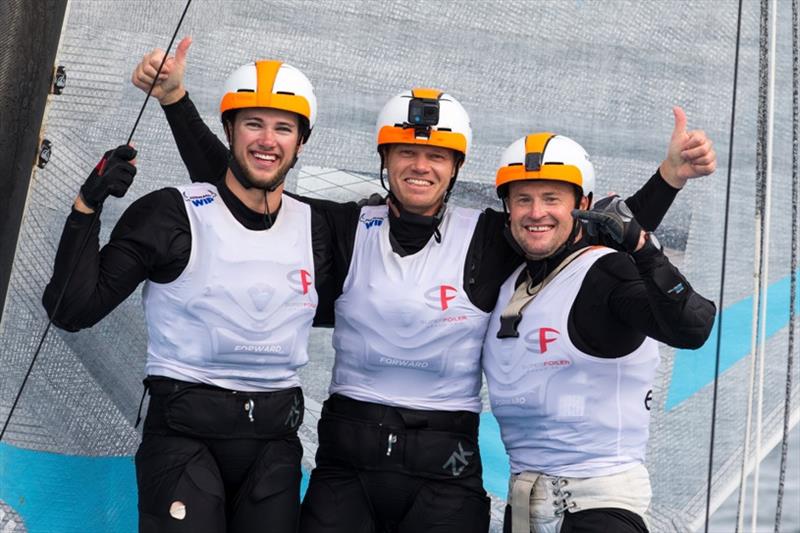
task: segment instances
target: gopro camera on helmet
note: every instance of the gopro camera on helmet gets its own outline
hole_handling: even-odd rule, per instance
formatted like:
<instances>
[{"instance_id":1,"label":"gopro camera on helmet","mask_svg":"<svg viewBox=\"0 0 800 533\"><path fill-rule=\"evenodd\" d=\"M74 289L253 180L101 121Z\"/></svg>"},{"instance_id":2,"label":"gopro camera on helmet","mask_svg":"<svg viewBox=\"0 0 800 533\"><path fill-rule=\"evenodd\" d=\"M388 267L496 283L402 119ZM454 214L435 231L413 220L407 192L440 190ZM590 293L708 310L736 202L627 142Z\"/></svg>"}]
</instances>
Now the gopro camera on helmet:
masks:
<instances>
[{"instance_id":1,"label":"gopro camera on helmet","mask_svg":"<svg viewBox=\"0 0 800 533\"><path fill-rule=\"evenodd\" d=\"M439 121L439 102L437 99L419 98L412 98L408 107L408 122L411 126L418 127L424 127L428 128L437 125Z\"/></svg>"},{"instance_id":2,"label":"gopro camera on helmet","mask_svg":"<svg viewBox=\"0 0 800 533\"><path fill-rule=\"evenodd\" d=\"M525 170L529 172L532 171L539 171L541 168L543 156L542 152L534 152L525 154Z\"/></svg>"}]
</instances>

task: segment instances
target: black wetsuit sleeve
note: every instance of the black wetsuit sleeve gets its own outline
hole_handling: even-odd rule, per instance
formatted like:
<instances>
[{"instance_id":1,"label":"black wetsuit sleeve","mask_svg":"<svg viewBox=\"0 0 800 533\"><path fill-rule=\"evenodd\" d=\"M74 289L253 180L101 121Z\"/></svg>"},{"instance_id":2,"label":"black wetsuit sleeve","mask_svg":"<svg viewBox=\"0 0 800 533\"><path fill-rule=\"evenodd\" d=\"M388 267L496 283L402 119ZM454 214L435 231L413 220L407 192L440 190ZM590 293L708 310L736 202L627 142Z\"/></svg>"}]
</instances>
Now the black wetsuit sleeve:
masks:
<instances>
[{"instance_id":1,"label":"black wetsuit sleeve","mask_svg":"<svg viewBox=\"0 0 800 533\"><path fill-rule=\"evenodd\" d=\"M53 274L41 301L56 326L73 332L94 325L130 295L143 280L148 279L161 283L167 283L177 278L188 263L191 246L189 223L179 192L174 189L162 189L138 199L125 211L113 230L108 243L99 251L99 221L92 224L93 215L87 215L73 210L66 222L56 256ZM53 316L58 298L68 280L66 291L57 313ZM81 245L89 234L86 245L81 252ZM74 273L69 277L74 264Z\"/></svg>"},{"instance_id":2,"label":"black wetsuit sleeve","mask_svg":"<svg viewBox=\"0 0 800 533\"><path fill-rule=\"evenodd\" d=\"M472 303L484 312L490 312L494 309L501 285L522 262L522 257L512 249L504 235L506 214L490 209L486 209L480 216L471 240L464 269L464 287L467 295Z\"/></svg>"},{"instance_id":3,"label":"black wetsuit sleeve","mask_svg":"<svg viewBox=\"0 0 800 533\"><path fill-rule=\"evenodd\" d=\"M341 295L343 286L352 258L360 209L355 202L339 203L333 201L306 197L290 193L284 193L310 206L312 215L312 240L317 290L319 302L313 325L319 327L332 327L334 323L334 302Z\"/></svg>"},{"instance_id":4,"label":"black wetsuit sleeve","mask_svg":"<svg viewBox=\"0 0 800 533\"><path fill-rule=\"evenodd\" d=\"M182 159L189 173L192 182L203 182L216 183L224 178L227 169L229 151L226 145L222 143L204 122L187 93L184 97L177 102L166 106L162 106Z\"/></svg>"},{"instance_id":5,"label":"black wetsuit sleeve","mask_svg":"<svg viewBox=\"0 0 800 533\"><path fill-rule=\"evenodd\" d=\"M654 175L635 193L625 201L639 223L645 231L655 231L670 208L679 190L669 185L662 177L658 169Z\"/></svg>"},{"instance_id":6,"label":"black wetsuit sleeve","mask_svg":"<svg viewBox=\"0 0 800 533\"><path fill-rule=\"evenodd\" d=\"M571 340L583 352L600 357L610 358L624 356L636 349L647 336L677 348L696 349L703 345L711 331L716 311L715 304L696 293L685 278L663 253L652 247L647 247L632 256L621 253L612 253L602 257L589 269L570 312L569 331Z\"/></svg>"}]
</instances>

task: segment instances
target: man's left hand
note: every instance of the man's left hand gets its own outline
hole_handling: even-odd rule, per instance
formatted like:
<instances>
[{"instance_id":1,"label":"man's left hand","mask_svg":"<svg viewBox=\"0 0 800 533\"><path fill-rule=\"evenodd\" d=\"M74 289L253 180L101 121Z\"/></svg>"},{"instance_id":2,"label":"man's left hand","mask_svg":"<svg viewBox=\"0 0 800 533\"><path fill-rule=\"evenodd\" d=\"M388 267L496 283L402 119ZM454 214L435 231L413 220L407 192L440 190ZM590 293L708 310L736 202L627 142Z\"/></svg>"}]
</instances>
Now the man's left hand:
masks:
<instances>
[{"instance_id":1,"label":"man's left hand","mask_svg":"<svg viewBox=\"0 0 800 533\"><path fill-rule=\"evenodd\" d=\"M681 107L675 105L673 109L674 119L674 127L669 144L666 158L661 164L659 168L662 177L672 187L680 189L686 184L688 180L708 175L714 172L716 168L716 155L711 141L702 130L695 130L687 131L687 116Z\"/></svg>"}]
</instances>

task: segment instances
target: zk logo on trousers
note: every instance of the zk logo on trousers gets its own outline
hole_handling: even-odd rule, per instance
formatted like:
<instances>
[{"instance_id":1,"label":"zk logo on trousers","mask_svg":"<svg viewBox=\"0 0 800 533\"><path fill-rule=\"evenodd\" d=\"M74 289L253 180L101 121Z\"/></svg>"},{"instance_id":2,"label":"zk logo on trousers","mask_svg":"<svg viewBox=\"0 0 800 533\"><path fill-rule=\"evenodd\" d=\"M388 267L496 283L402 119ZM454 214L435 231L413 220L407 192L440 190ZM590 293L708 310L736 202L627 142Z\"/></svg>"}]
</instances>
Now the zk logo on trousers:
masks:
<instances>
[{"instance_id":1,"label":"zk logo on trousers","mask_svg":"<svg viewBox=\"0 0 800 533\"><path fill-rule=\"evenodd\" d=\"M459 441L457 450L453 452L449 458L442 467L445 470L450 470L453 476L456 477L460 475L469 464L469 457L473 456L475 451L469 451L465 450Z\"/></svg>"},{"instance_id":2,"label":"zk logo on trousers","mask_svg":"<svg viewBox=\"0 0 800 533\"><path fill-rule=\"evenodd\" d=\"M300 402L297 396L295 396L287 417L285 423L286 426L292 428L296 428L299 424L301 414L300 407Z\"/></svg>"}]
</instances>

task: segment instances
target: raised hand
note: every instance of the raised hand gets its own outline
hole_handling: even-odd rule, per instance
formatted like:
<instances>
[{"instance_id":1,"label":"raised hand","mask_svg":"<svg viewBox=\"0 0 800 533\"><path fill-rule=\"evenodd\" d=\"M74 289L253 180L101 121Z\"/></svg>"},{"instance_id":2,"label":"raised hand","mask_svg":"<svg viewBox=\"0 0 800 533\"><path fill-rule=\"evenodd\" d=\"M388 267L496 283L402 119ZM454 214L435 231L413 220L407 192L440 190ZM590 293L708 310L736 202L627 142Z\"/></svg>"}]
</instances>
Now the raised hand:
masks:
<instances>
[{"instance_id":1,"label":"raised hand","mask_svg":"<svg viewBox=\"0 0 800 533\"><path fill-rule=\"evenodd\" d=\"M716 168L716 155L711 141L702 130L695 130L687 131L687 116L681 107L675 105L673 109L674 119L674 127L668 147L666 159L660 164L660 172L663 178L671 185L676 188L682 188L688 180L708 175L714 172Z\"/></svg>"},{"instance_id":2,"label":"raised hand","mask_svg":"<svg viewBox=\"0 0 800 533\"><path fill-rule=\"evenodd\" d=\"M187 54L192 42L192 38L187 36L179 42L174 56L168 56L151 94L163 105L168 105L176 102L182 98L186 92L183 81ZM134 70L131 79L133 84L145 92L149 91L165 53L163 50L157 48L144 55L141 61Z\"/></svg>"}]
</instances>

